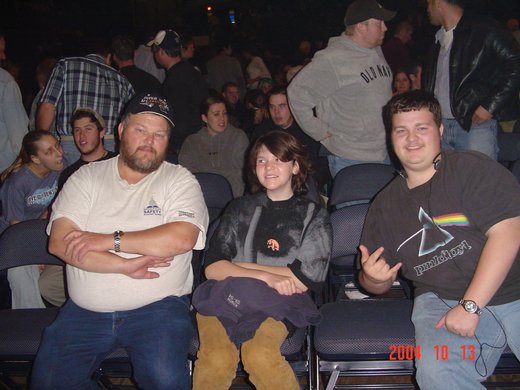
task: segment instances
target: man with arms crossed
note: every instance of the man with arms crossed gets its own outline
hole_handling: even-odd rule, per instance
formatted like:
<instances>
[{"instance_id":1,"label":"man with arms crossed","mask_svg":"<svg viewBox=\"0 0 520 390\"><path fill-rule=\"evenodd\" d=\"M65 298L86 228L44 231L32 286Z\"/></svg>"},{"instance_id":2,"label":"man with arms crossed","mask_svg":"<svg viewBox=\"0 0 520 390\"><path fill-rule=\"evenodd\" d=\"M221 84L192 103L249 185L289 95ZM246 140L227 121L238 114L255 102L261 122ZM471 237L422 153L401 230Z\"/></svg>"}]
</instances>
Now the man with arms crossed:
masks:
<instances>
[{"instance_id":1,"label":"man with arms crossed","mask_svg":"<svg viewBox=\"0 0 520 390\"><path fill-rule=\"evenodd\" d=\"M161 95L139 95L131 101L118 127L121 143L119 156L109 160L87 164L68 179L54 204L48 230L50 234L49 251L67 262L67 280L70 299L61 310L55 322L46 329L35 363L32 378L33 388L41 389L94 388L91 376L101 362L114 348L125 347L132 362L135 380L141 389L190 389L190 379L187 365L188 345L193 332L187 295L192 291L191 249L203 249L208 217L201 190L195 178L184 168L164 161L173 121L167 101Z\"/></svg>"},{"instance_id":2,"label":"man with arms crossed","mask_svg":"<svg viewBox=\"0 0 520 390\"><path fill-rule=\"evenodd\" d=\"M396 96L384 107L383 114L393 149L404 169L376 198L370 208L365 224L360 247L362 268L359 279L362 286L371 293L382 294L390 288L399 270L414 284L415 296L412 318L415 328L416 346L421 348L421 356L416 361L418 384L422 390L447 388L466 389L484 388L479 382L491 375L506 344L520 357L520 261L519 257L520 235L520 186L512 174L500 165L481 153L472 151L441 151L441 138L443 130L440 105L430 92L416 90ZM449 356L444 361L436 355L435 346L446 346Z\"/></svg>"}]
</instances>

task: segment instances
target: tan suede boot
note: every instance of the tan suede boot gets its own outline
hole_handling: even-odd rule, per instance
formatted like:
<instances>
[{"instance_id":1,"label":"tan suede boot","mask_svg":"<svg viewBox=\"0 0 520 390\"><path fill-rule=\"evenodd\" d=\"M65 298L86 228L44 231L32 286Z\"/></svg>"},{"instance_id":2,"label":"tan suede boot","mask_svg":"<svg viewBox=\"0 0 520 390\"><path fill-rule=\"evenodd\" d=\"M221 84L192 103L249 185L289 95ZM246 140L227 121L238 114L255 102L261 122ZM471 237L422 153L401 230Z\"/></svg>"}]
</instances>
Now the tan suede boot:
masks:
<instances>
[{"instance_id":1,"label":"tan suede boot","mask_svg":"<svg viewBox=\"0 0 520 390\"><path fill-rule=\"evenodd\" d=\"M243 343L241 348L242 360L245 370L248 372L250 381L254 384L257 390L299 390L300 388L295 375L290 365L281 354L280 348L288 334L286 326L280 321L268 318L261 325L257 330L253 339L247 341Z\"/></svg>"},{"instance_id":2,"label":"tan suede boot","mask_svg":"<svg viewBox=\"0 0 520 390\"><path fill-rule=\"evenodd\" d=\"M228 390L232 382L236 375L236 371L239 359L239 353L234 343L231 342L224 328L217 317L204 316L197 313L196 317L199 335L200 345L194 370L193 379L193 390Z\"/></svg>"}]
</instances>

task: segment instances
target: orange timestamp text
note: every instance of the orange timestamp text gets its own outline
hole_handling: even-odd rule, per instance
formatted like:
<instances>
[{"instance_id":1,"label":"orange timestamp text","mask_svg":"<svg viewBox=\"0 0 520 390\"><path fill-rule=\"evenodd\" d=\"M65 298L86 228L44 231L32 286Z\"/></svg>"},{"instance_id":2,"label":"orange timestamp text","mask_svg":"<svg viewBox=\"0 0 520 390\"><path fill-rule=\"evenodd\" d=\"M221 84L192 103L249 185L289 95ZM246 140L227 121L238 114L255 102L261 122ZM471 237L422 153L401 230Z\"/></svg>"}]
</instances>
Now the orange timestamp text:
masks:
<instances>
[{"instance_id":1,"label":"orange timestamp text","mask_svg":"<svg viewBox=\"0 0 520 390\"><path fill-rule=\"evenodd\" d=\"M449 347L446 345L435 345L432 351L424 351L420 345L407 345L401 344L395 345L393 344L389 346L389 360L395 361L410 360L420 360L423 353L435 353L435 360L449 360ZM473 345L461 345L460 348L461 352L460 356L461 360L468 360L472 361L476 359L476 347Z\"/></svg>"}]
</instances>

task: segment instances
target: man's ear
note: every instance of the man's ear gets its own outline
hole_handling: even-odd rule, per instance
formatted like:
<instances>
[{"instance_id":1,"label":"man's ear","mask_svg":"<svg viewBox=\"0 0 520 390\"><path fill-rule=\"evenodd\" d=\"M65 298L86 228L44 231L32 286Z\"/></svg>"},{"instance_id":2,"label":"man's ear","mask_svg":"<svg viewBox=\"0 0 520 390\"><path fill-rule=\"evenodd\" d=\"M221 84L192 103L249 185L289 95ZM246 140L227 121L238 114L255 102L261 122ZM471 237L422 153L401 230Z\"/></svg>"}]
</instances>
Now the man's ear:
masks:
<instances>
[{"instance_id":1,"label":"man's ear","mask_svg":"<svg viewBox=\"0 0 520 390\"><path fill-rule=\"evenodd\" d=\"M118 132L119 140L123 139L122 138L122 134L124 129L123 123L119 123L118 128Z\"/></svg>"},{"instance_id":2,"label":"man's ear","mask_svg":"<svg viewBox=\"0 0 520 390\"><path fill-rule=\"evenodd\" d=\"M442 123L441 124L439 127L440 136L442 137L444 131L444 127Z\"/></svg>"}]
</instances>

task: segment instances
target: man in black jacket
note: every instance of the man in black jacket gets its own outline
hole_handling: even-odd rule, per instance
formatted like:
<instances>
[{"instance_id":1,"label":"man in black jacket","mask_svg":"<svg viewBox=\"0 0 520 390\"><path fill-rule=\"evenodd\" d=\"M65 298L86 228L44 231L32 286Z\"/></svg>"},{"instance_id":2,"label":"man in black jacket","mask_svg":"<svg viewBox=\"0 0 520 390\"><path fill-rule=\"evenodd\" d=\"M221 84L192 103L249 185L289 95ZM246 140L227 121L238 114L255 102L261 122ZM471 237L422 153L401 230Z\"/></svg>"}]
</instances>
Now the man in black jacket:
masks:
<instances>
[{"instance_id":1,"label":"man in black jacket","mask_svg":"<svg viewBox=\"0 0 520 390\"><path fill-rule=\"evenodd\" d=\"M497 120L515 119L518 115L518 97L520 85L520 47L508 32L502 29L499 24L491 20L474 16L464 11L461 0L428 0L428 13L432 24L441 26L436 35L435 42L425 66L423 74L423 89L435 93L441 104L444 128L442 143L443 149L471 149L485 153L496 160L498 151L496 138Z\"/></svg>"}]
</instances>

